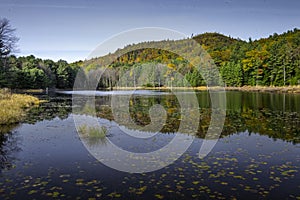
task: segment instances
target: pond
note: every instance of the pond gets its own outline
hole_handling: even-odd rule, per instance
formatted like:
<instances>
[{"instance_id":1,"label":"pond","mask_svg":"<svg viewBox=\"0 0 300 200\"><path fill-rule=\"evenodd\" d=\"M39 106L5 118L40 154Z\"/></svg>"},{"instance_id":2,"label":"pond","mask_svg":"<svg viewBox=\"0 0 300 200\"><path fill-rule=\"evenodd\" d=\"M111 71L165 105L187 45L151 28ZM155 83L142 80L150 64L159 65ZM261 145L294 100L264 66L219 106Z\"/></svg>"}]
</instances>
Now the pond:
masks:
<instances>
[{"instance_id":1,"label":"pond","mask_svg":"<svg viewBox=\"0 0 300 200\"><path fill-rule=\"evenodd\" d=\"M180 103L174 94L170 91L143 91L86 92L82 93L77 91L76 98L84 100L90 95L95 95L95 113L87 107L85 116L92 115L107 131L106 136L100 140L86 139L77 133L74 118L79 115L72 112L72 92L68 91L52 94L33 94L40 98L48 100L39 107L31 110L23 123L17 125L0 127L0 199L134 199L206 199L210 198L221 199L300 199L300 95L292 94L284 94L245 92L226 92L226 117L220 138L212 150L206 157L200 159L198 153L209 128L212 112L209 93L202 91L196 92L199 117L195 134L191 134L178 131L182 120ZM157 170L142 173L126 172L117 170L108 166L94 155L95 151L99 151L102 156L110 161L115 161L120 158L109 148L111 143L129 152L142 153L152 152L165 146L178 135L184 139L193 141L186 151L173 162ZM165 112L152 112L153 116L165 115L165 122L156 121L162 128L152 132L151 126L146 132L144 128L151 124L151 109L153 108L164 108ZM130 121L127 115L115 110L112 105L116 107L122 103L122 98L127 99L128 110ZM186 99L190 99L190 95L195 95L190 91L179 91Z\"/></svg>"}]
</instances>

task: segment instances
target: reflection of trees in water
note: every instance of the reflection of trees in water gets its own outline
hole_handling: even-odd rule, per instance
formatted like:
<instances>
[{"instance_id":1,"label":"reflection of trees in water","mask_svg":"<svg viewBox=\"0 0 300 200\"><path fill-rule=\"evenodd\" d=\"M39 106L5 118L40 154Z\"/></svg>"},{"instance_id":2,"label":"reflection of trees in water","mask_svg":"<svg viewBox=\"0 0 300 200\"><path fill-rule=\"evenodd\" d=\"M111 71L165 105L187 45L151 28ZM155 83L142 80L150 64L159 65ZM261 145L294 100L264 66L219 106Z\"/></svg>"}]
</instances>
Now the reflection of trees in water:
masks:
<instances>
[{"instance_id":1,"label":"reflection of trees in water","mask_svg":"<svg viewBox=\"0 0 300 200\"><path fill-rule=\"evenodd\" d=\"M13 133L10 132L5 134L0 134L0 173L2 169L9 169L13 167L13 163L15 159L15 154L20 151L21 151L21 149L18 144L19 140L18 136L17 136Z\"/></svg>"},{"instance_id":2,"label":"reflection of trees in water","mask_svg":"<svg viewBox=\"0 0 300 200\"><path fill-rule=\"evenodd\" d=\"M57 117L61 119L66 119L72 111L72 97L70 96L55 96L53 97L48 97L46 100L49 102L42 103L39 107L33 108L31 109L27 115L26 119L23 122L28 123L32 124L39 121L46 120L51 120Z\"/></svg>"},{"instance_id":3,"label":"reflection of trees in water","mask_svg":"<svg viewBox=\"0 0 300 200\"><path fill-rule=\"evenodd\" d=\"M11 131L20 125L18 124L11 124L7 125L0 125L0 135L7 133Z\"/></svg>"},{"instance_id":4,"label":"reflection of trees in water","mask_svg":"<svg viewBox=\"0 0 300 200\"><path fill-rule=\"evenodd\" d=\"M222 133L222 136L225 136L241 132L249 131L249 134L254 133L258 133L261 135L265 135L270 138L277 139L281 139L285 141L291 142L294 144L300 143L300 117L299 113L293 112L287 112L283 113L280 111L272 111L268 109L255 110L249 108L241 110L241 112L229 110L227 114L225 122Z\"/></svg>"},{"instance_id":5,"label":"reflection of trees in water","mask_svg":"<svg viewBox=\"0 0 300 200\"><path fill-rule=\"evenodd\" d=\"M20 151L20 149L17 144L17 137L10 132L17 127L18 127L18 124L12 124L8 125L1 125L0 128L0 170L3 169L8 169L12 167L14 165L12 164L14 159L13 154L19 151Z\"/></svg>"},{"instance_id":6,"label":"reflection of trees in water","mask_svg":"<svg viewBox=\"0 0 300 200\"><path fill-rule=\"evenodd\" d=\"M227 107L226 118L221 137L247 131L250 133L258 133L276 139L281 139L295 144L300 143L300 113L291 109L282 110L281 107L276 106L279 102L273 100L282 98L273 94L246 94L240 93L232 95L230 103ZM170 96L149 97L133 96L130 100L130 115L132 119L137 125L144 126L150 124L149 110L153 105L158 104L162 105L165 109L167 113L167 121L161 132L164 133L176 132L180 124L180 107L178 102L175 97L170 95ZM204 138L207 132L211 119L211 109L208 107L204 107L200 106L200 119L197 137ZM108 98L106 103L101 98L101 103L96 102L96 106L97 116L105 119L114 120L109 101ZM126 127L127 120L124 116L124 121L117 121ZM271 109L265 106L270 101L276 103L270 104ZM204 101L199 101L200 105L204 103L206 105ZM198 112L190 111L191 115ZM205 97L201 97L198 99L205 98Z\"/></svg>"}]
</instances>

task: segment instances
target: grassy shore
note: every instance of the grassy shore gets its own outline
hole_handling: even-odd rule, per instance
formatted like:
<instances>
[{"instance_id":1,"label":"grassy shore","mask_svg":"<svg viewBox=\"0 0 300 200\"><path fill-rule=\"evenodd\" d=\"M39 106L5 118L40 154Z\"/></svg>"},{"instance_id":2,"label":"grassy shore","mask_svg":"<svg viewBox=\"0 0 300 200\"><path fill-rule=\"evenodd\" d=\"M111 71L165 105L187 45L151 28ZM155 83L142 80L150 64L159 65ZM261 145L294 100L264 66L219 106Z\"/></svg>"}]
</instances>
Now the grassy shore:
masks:
<instances>
[{"instance_id":1,"label":"grassy shore","mask_svg":"<svg viewBox=\"0 0 300 200\"><path fill-rule=\"evenodd\" d=\"M287 86L283 87L265 86L245 86L241 87L226 87L226 90L239 91L243 91L260 92L264 92L281 93L296 93L300 94L300 86Z\"/></svg>"},{"instance_id":2,"label":"grassy shore","mask_svg":"<svg viewBox=\"0 0 300 200\"><path fill-rule=\"evenodd\" d=\"M300 93L300 86L287 86L283 87L265 86L244 86L242 87L225 87L223 88L227 91L240 91L259 92L265 92L284 93ZM171 89L171 87L114 87L113 90L133 90L138 89L157 90L164 90ZM199 86L201 87L172 87L172 89L185 90L193 90L204 91L208 90L208 87L204 86ZM222 87L213 87L209 88L212 90L216 89L217 90L221 88Z\"/></svg>"},{"instance_id":3,"label":"grassy shore","mask_svg":"<svg viewBox=\"0 0 300 200\"><path fill-rule=\"evenodd\" d=\"M11 90L4 89L0 89L0 125L6 125L16 123L21 121L24 117L26 113L26 110L33 106L35 106L39 105L40 101L38 98L31 96L23 94L14 94L9 91Z\"/></svg>"}]
</instances>

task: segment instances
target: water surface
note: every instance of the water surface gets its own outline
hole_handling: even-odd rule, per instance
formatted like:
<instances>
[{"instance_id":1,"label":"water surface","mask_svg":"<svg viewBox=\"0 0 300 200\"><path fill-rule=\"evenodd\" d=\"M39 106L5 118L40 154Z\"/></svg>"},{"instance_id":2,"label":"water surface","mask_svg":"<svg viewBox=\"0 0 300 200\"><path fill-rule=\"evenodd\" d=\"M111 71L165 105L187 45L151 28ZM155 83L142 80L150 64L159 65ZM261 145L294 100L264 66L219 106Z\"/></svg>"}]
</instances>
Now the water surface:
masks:
<instances>
[{"instance_id":1,"label":"water surface","mask_svg":"<svg viewBox=\"0 0 300 200\"><path fill-rule=\"evenodd\" d=\"M86 199L90 198L103 199L192 199L209 198L226 199L230 198L247 199L293 199L300 198L300 177L299 173L300 159L300 95L286 94L227 92L227 107L225 124L219 141L212 151L203 159L198 159L198 152L209 126L211 114L210 98L207 92L197 92L200 117L197 134L188 136L194 140L189 149L174 163L162 169L153 172L138 174L122 172L110 168L104 165L92 156L83 144L75 128L72 111L72 96L70 91L64 94L38 95L40 98L50 100L40 107L32 110L24 122L15 126L1 127L1 132L7 132L0 137L0 193L1 199ZM144 91L130 91L96 92L96 114L98 121L108 129L108 137L114 144L126 150L139 153L153 151L160 148L169 143L176 134L186 134L177 132L180 124L180 106L176 97L169 91ZM146 126L152 122L149 116L149 109L154 105L159 104L165 108L167 116L167 120L162 129L151 137L135 138L124 133L121 129L128 129L137 135L150 134L126 125L126 121L115 121L111 108L112 95L130 95L130 118L140 127ZM85 143L91 147L106 148L106 140L92 140ZM183 92L187 99L193 93ZM107 152L108 156L113 160L116 156ZM84 100L86 96L75 96ZM95 95L88 92L82 95Z\"/></svg>"}]
</instances>

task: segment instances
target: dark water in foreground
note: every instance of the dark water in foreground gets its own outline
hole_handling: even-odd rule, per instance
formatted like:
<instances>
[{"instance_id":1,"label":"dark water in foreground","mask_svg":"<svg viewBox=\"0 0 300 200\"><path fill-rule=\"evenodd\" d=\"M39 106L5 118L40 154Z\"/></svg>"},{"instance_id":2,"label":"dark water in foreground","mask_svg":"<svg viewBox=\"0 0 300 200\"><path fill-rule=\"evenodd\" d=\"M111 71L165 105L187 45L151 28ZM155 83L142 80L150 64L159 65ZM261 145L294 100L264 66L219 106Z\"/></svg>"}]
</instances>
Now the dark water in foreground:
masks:
<instances>
[{"instance_id":1,"label":"dark water in foreground","mask_svg":"<svg viewBox=\"0 0 300 200\"><path fill-rule=\"evenodd\" d=\"M200 117L199 126L196 136L190 136L194 141L185 153L174 163L162 169L152 172L139 174L122 172L110 168L104 165L92 156L83 144L75 128L72 111L72 96L68 94L38 95L50 101L32 110L24 122L17 126L1 127L0 131L8 133L0 135L0 199L136 199L289 199L300 199L300 95L282 94L228 92L226 118L221 138L211 152L203 159L199 159L197 154L207 131L210 121L211 113L209 95L205 92L197 93ZM160 132L153 137L141 139L134 138L124 134L114 120L114 116L110 108L111 94L100 93L96 98L96 114L99 121L107 127L109 140L126 150L136 152L147 152L158 149L168 143L177 133L180 122L179 104L174 95L167 92L158 93L147 91L141 91L132 96L129 103L130 107L130 115L136 124L142 127L150 123L149 108L156 104L160 104L166 109L167 120ZM107 144L106 140L92 141L85 143L91 147L98 146L104 149ZM138 130L130 129L137 134L147 134ZM114 95L126 95L125 92ZM109 155L113 161L115 155ZM187 99L191 93L186 92Z\"/></svg>"}]
</instances>

